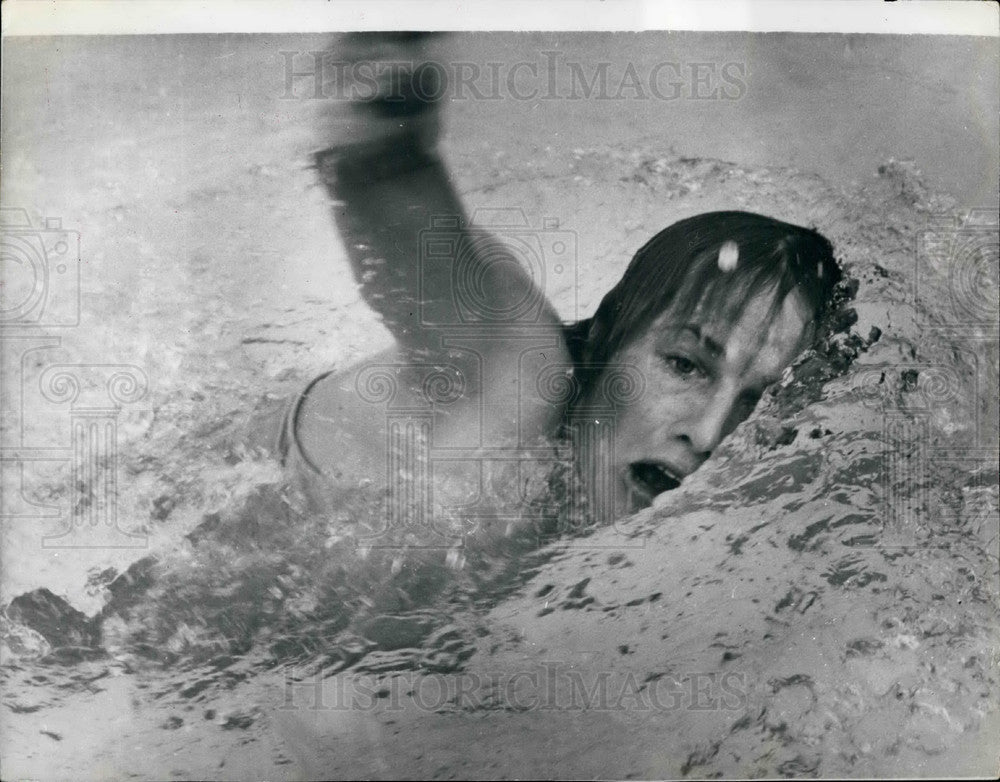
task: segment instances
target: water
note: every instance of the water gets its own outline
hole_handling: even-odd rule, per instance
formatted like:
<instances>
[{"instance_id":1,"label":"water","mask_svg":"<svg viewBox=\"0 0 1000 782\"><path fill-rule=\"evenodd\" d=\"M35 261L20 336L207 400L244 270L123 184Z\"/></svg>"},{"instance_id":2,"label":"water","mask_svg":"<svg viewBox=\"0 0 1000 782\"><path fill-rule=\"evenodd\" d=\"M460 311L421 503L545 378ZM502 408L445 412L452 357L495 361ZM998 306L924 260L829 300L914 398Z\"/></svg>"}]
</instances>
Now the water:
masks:
<instances>
[{"instance_id":1,"label":"water","mask_svg":"<svg viewBox=\"0 0 1000 782\"><path fill-rule=\"evenodd\" d=\"M154 88L133 92L148 110L134 113L97 89L87 102L72 94L81 159L63 172L50 146L68 142L65 130L48 124L37 140L12 145L4 198L52 192L36 209L79 215L87 327L67 332L46 359L140 365L150 382L143 404L122 410L119 512L128 528L150 536L146 549L40 550L38 521L5 529L7 599L44 585L82 611L60 645L7 622L4 696L9 775L71 778L83 767L96 776L306 778L320 776L670 776L984 773L997 723L997 570L996 359L986 330L996 277L955 277L954 266L914 247L934 215L964 207L910 164L888 161L855 184L781 168L674 154L657 144L612 140L530 151L530 170L500 157L487 177L469 141L459 141L456 170L467 204L483 208L522 205L534 215L559 215L586 251L579 291L554 291L560 312L589 311L643 239L668 222L712 209L747 208L821 228L858 284L855 323L830 356L807 358L705 467L646 511L585 536L564 536L539 550L516 541L458 564L443 551L407 555L373 549L364 557L333 520L306 515L275 464L246 445L249 423L320 370L346 365L384 346L386 337L356 298L312 173L300 166L307 140L294 106L266 115L267 92L245 74L250 52L225 39L240 56L221 60L219 84L241 84L240 99L260 103L214 120L219 88L181 89L217 50L182 49L197 62L109 78ZM35 417L33 437L66 440L64 420ZM74 489L56 468L45 485L49 500L68 501ZM112 135L105 123L114 108L130 132ZM15 366L34 383L45 364ZM975 237L976 223L944 230Z\"/></svg>"}]
</instances>

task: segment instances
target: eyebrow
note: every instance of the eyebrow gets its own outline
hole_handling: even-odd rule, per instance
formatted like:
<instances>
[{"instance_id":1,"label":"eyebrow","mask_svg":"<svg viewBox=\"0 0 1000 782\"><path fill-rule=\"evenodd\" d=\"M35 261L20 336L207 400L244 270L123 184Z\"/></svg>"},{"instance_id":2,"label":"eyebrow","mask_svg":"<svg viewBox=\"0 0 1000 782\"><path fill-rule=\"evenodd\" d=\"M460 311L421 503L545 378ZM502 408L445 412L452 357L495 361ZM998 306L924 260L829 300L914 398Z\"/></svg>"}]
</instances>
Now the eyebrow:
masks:
<instances>
[{"instance_id":1,"label":"eyebrow","mask_svg":"<svg viewBox=\"0 0 1000 782\"><path fill-rule=\"evenodd\" d=\"M724 356L725 348L714 338L704 333L701 326L697 323L689 323L680 328L678 333L688 332L695 337L700 346L712 354L713 358L717 359ZM756 378L756 382L747 387L745 391L753 394L759 397L767 387L779 382L782 376L777 374L776 375Z\"/></svg>"},{"instance_id":2,"label":"eyebrow","mask_svg":"<svg viewBox=\"0 0 1000 782\"><path fill-rule=\"evenodd\" d=\"M683 332L687 331L693 334L696 339L711 353L716 357L724 355L725 351L724 347L717 341L710 336L704 334L700 325L695 323L691 323L684 326L681 330Z\"/></svg>"}]
</instances>

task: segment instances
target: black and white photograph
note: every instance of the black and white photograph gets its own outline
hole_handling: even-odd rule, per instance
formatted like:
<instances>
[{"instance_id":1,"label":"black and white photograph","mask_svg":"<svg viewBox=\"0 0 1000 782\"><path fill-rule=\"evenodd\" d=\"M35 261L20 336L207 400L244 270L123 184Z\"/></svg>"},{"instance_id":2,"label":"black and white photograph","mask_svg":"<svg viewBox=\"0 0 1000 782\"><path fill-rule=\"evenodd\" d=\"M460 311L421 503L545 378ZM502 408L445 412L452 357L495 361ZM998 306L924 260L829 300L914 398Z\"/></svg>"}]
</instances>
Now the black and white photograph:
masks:
<instances>
[{"instance_id":1,"label":"black and white photograph","mask_svg":"<svg viewBox=\"0 0 1000 782\"><path fill-rule=\"evenodd\" d=\"M1000 5L975 0L752 2L261 2L255 0L4 2L0 148L0 778L42 780L996 778L1000 764Z\"/></svg>"}]
</instances>

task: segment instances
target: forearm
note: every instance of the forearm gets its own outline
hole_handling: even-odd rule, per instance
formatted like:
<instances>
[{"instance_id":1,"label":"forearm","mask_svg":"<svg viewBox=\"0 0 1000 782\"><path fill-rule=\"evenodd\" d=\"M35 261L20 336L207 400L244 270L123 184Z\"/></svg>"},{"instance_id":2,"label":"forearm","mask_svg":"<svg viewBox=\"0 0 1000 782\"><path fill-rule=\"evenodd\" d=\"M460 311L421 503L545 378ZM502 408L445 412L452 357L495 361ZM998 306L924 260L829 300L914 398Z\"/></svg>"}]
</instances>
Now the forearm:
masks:
<instances>
[{"instance_id":1,"label":"forearm","mask_svg":"<svg viewBox=\"0 0 1000 782\"><path fill-rule=\"evenodd\" d=\"M462 226L464 219L461 204L438 154L423 147L414 139L398 138L391 141L348 150L322 152L317 155L317 164L322 181L332 201L332 213L345 244L353 272L365 300L381 317L399 342L404 345L419 346L426 344L427 336L421 325L421 314L434 298L448 295L437 280L424 277L421 233L432 226L432 218L445 217Z\"/></svg>"}]
</instances>

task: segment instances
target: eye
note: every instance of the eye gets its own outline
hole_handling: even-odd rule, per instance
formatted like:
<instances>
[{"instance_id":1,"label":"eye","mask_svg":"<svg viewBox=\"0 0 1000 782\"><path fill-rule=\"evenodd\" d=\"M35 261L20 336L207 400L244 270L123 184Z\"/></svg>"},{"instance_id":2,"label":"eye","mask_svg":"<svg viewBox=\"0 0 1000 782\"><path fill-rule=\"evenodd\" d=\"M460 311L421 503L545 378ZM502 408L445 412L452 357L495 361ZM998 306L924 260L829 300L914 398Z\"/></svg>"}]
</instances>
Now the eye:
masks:
<instances>
[{"instance_id":1,"label":"eye","mask_svg":"<svg viewBox=\"0 0 1000 782\"><path fill-rule=\"evenodd\" d=\"M661 357L666 366L679 375L685 377L691 377L697 375L704 375L705 373L698 363L687 357L682 355L672 354L662 354Z\"/></svg>"}]
</instances>

